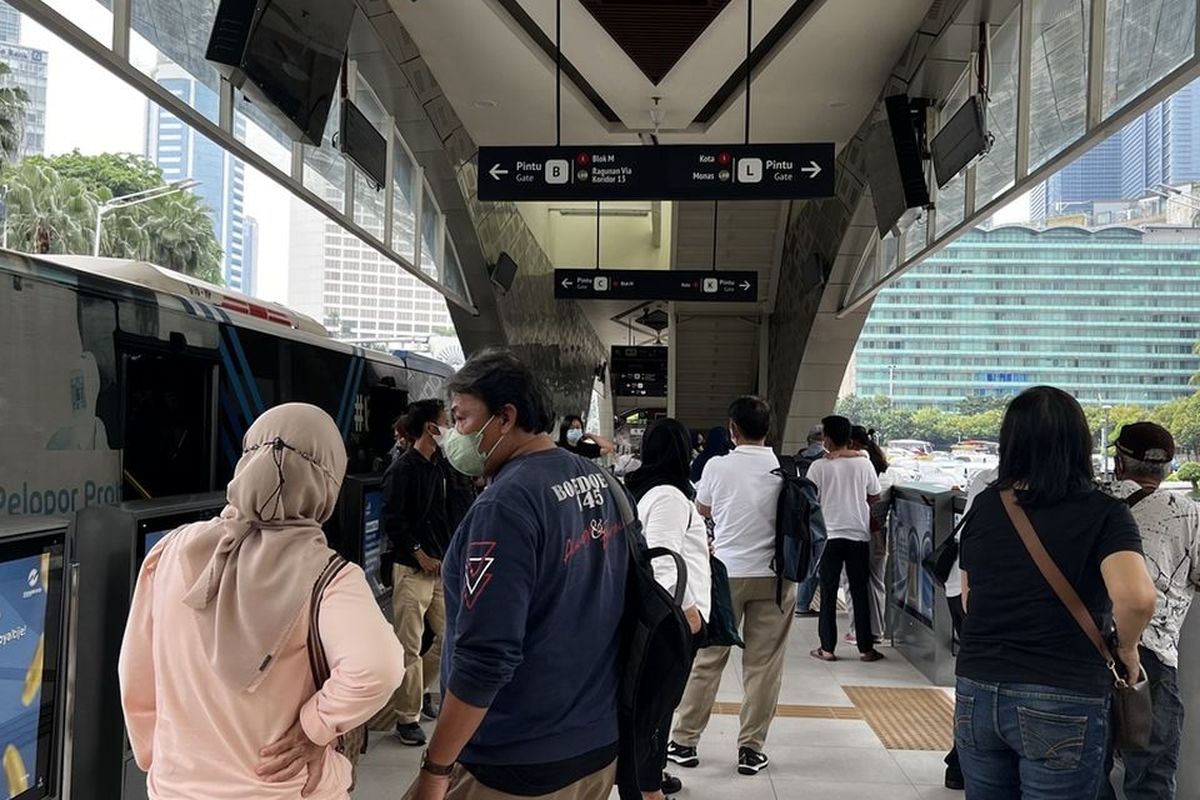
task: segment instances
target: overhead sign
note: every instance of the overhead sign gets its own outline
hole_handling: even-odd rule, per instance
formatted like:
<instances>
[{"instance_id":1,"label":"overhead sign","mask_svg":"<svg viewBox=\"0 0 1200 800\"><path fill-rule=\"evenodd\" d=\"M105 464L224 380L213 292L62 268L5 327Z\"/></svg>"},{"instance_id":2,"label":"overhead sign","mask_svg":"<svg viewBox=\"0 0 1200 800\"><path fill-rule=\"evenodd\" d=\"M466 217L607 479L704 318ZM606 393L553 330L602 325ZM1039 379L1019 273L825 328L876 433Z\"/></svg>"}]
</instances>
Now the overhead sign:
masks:
<instances>
[{"instance_id":1,"label":"overhead sign","mask_svg":"<svg viewBox=\"0 0 1200 800\"><path fill-rule=\"evenodd\" d=\"M668 357L668 348L664 346L612 346L610 356L610 366L614 395L622 397L667 397L669 364Z\"/></svg>"},{"instance_id":2,"label":"overhead sign","mask_svg":"<svg viewBox=\"0 0 1200 800\"><path fill-rule=\"evenodd\" d=\"M555 269L555 298L587 300L648 300L714 302L758 302L758 273L753 271L715 271Z\"/></svg>"},{"instance_id":3,"label":"overhead sign","mask_svg":"<svg viewBox=\"0 0 1200 800\"><path fill-rule=\"evenodd\" d=\"M833 143L737 145L582 146L576 147L522 146L480 147L477 194L482 201L713 200L809 199L834 196L834 147Z\"/></svg>"}]
</instances>

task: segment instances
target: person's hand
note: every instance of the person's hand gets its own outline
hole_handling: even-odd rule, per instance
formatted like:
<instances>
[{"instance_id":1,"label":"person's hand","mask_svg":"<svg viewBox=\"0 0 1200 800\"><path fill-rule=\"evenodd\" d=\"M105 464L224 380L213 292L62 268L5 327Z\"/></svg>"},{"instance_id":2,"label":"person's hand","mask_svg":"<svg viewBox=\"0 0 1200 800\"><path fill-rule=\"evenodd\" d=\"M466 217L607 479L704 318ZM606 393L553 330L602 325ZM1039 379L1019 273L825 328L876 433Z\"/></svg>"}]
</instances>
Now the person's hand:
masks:
<instances>
[{"instance_id":1,"label":"person's hand","mask_svg":"<svg viewBox=\"0 0 1200 800\"><path fill-rule=\"evenodd\" d=\"M684 613L688 623L690 631L694 635L700 632L702 624L702 619L697 607L694 605L684 609Z\"/></svg>"},{"instance_id":2,"label":"person's hand","mask_svg":"<svg viewBox=\"0 0 1200 800\"><path fill-rule=\"evenodd\" d=\"M314 793L322 780L326 747L312 743L298 720L280 739L260 750L260 760L256 772L257 776L268 783L282 783L294 779L307 769L307 780L301 792L301 797L307 797Z\"/></svg>"},{"instance_id":3,"label":"person's hand","mask_svg":"<svg viewBox=\"0 0 1200 800\"><path fill-rule=\"evenodd\" d=\"M405 794L402 800L444 800L448 791L450 782L449 776L435 776L421 769L416 780Z\"/></svg>"},{"instance_id":4,"label":"person's hand","mask_svg":"<svg viewBox=\"0 0 1200 800\"><path fill-rule=\"evenodd\" d=\"M440 574L441 568L441 562L427 555L422 550L418 549L414 551L415 557L422 571L430 575L436 575Z\"/></svg>"},{"instance_id":5,"label":"person's hand","mask_svg":"<svg viewBox=\"0 0 1200 800\"><path fill-rule=\"evenodd\" d=\"M1141 674L1140 655L1136 645L1130 648L1122 647L1118 648L1117 657L1120 662L1124 667L1126 673L1125 678L1128 684L1132 686L1140 680Z\"/></svg>"}]
</instances>

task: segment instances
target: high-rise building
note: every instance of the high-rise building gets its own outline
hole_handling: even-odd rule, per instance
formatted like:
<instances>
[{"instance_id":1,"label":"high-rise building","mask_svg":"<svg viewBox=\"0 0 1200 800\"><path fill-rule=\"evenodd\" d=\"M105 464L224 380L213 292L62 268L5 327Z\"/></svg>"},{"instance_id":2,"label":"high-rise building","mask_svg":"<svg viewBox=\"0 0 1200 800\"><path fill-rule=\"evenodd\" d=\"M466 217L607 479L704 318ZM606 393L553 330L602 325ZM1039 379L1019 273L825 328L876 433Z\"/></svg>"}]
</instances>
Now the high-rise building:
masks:
<instances>
[{"instance_id":1,"label":"high-rise building","mask_svg":"<svg viewBox=\"0 0 1200 800\"><path fill-rule=\"evenodd\" d=\"M1190 380L1200 369L1200 358L1191 349L1200 339L1200 272L1193 268L1200 259L1200 228L1113 227L1091 230L1068 227L1044 229L1009 226L970 232L881 292L873 306L855 352L855 393L861 396L888 395L900 407L935 406L949 408L965 397L1009 395L1033 385L1050 384L1070 392L1082 401L1153 406L1194 393Z\"/></svg>"},{"instance_id":2,"label":"high-rise building","mask_svg":"<svg viewBox=\"0 0 1200 800\"><path fill-rule=\"evenodd\" d=\"M1097 202L1122 199L1135 200L1153 193L1161 183L1176 185L1200 181L1200 79L1190 84L1155 106L1031 191L1030 207L1031 219L1039 222L1076 212L1091 214Z\"/></svg>"},{"instance_id":3,"label":"high-rise building","mask_svg":"<svg viewBox=\"0 0 1200 800\"><path fill-rule=\"evenodd\" d=\"M243 240L243 255L242 272L240 282L240 291L250 295L256 295L257 289L257 271L258 223L255 218L246 215L244 219Z\"/></svg>"},{"instance_id":4,"label":"high-rise building","mask_svg":"<svg viewBox=\"0 0 1200 800\"><path fill-rule=\"evenodd\" d=\"M209 206L215 232L223 254L222 272L226 287L246 292L250 286L246 261L244 195L244 163L218 145L198 134L176 117L157 105L151 104L148 112L147 156L159 166L167 182L193 178L200 183L194 190ZM174 64L163 62L157 67L154 76L157 82L181 100L211 118L216 118L220 102L216 93ZM245 118L235 114L235 135L245 138Z\"/></svg>"},{"instance_id":5,"label":"high-rise building","mask_svg":"<svg viewBox=\"0 0 1200 800\"><path fill-rule=\"evenodd\" d=\"M0 1L0 61L7 65L9 73L0 80L0 85L17 87L24 91L28 99L25 110L21 157L44 154L48 73L48 52L20 45L21 15L19 11Z\"/></svg>"}]
</instances>

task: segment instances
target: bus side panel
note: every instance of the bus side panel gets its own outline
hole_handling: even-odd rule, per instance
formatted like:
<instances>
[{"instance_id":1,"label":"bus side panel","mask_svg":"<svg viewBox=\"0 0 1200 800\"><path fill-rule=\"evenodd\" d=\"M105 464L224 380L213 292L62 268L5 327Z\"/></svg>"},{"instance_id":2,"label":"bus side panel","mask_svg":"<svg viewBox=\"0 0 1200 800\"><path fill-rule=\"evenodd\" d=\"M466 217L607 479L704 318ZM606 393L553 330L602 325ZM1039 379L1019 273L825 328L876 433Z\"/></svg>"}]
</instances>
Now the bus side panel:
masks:
<instances>
[{"instance_id":1,"label":"bus side panel","mask_svg":"<svg viewBox=\"0 0 1200 800\"><path fill-rule=\"evenodd\" d=\"M86 506L119 502L121 495L121 452L111 444L106 422L116 417L101 411L101 387L115 391L113 340L115 316L110 314L106 329L102 310L90 315L85 337L83 323L85 309L76 290L4 273L0 278L0 448L0 518L33 515L66 515Z\"/></svg>"}]
</instances>

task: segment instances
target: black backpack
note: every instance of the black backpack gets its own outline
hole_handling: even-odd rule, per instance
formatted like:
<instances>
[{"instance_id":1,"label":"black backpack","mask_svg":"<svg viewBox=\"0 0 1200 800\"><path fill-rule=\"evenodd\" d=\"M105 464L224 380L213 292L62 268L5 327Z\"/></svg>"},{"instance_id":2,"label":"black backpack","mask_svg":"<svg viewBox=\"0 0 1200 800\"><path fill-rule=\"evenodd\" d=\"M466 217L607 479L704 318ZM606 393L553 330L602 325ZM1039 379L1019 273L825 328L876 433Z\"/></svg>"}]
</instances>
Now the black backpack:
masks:
<instances>
[{"instance_id":1,"label":"black backpack","mask_svg":"<svg viewBox=\"0 0 1200 800\"><path fill-rule=\"evenodd\" d=\"M820 506L818 487L811 480L799 476L794 460L785 457L780 460L780 467L772 472L783 481L777 507L775 554L771 565L777 577L776 602L782 607L784 581L801 583L816 575L827 540L826 526Z\"/></svg>"},{"instance_id":2,"label":"black backpack","mask_svg":"<svg viewBox=\"0 0 1200 800\"><path fill-rule=\"evenodd\" d=\"M693 644L691 631L682 609L687 579L686 565L680 555L666 548L646 548L634 507L625 489L609 471L602 470L624 522L629 557L622 639L622 652L619 694L620 753L619 776L634 777L638 761L655 752L655 741L664 722L669 719L680 702L689 677ZM678 572L674 595L665 590L655 579L650 561L660 557L673 559Z\"/></svg>"}]
</instances>

